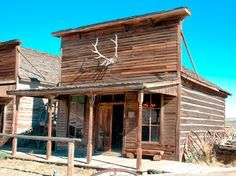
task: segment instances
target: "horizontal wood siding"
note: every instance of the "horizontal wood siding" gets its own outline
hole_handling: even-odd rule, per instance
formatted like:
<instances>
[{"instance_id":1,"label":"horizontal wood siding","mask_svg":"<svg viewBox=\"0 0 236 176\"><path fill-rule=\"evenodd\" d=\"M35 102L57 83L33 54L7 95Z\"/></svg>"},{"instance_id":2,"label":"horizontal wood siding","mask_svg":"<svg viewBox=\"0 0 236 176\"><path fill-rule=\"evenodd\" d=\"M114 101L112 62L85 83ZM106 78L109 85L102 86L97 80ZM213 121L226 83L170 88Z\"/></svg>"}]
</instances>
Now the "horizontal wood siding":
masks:
<instances>
[{"instance_id":1,"label":"horizontal wood siding","mask_svg":"<svg viewBox=\"0 0 236 176\"><path fill-rule=\"evenodd\" d=\"M224 131L225 117L225 101L224 97L221 97L213 93L206 90L202 87L186 80L182 80L181 110L180 127L180 146L182 150L187 136L190 131L196 132L199 136L203 136L203 133L209 130L220 131Z\"/></svg>"},{"instance_id":2,"label":"horizontal wood siding","mask_svg":"<svg viewBox=\"0 0 236 176\"><path fill-rule=\"evenodd\" d=\"M62 38L62 46L63 51L61 73L62 85L70 85L88 82L119 81L140 79L142 78L146 79L150 78L151 79L160 77L160 73L169 72L176 73L178 60L177 45L177 32L178 20L159 23L155 25L147 24L140 26L130 26L129 28L122 26L90 32L76 34ZM97 37L99 38L98 49L102 54L110 58L114 56L114 44L109 40L115 38L116 33L118 37L118 56L116 64L111 65L106 68L99 66L98 60L94 59L97 55L91 51L93 48L92 43L95 43Z\"/></svg>"},{"instance_id":3,"label":"horizontal wood siding","mask_svg":"<svg viewBox=\"0 0 236 176\"><path fill-rule=\"evenodd\" d=\"M164 158L166 159L170 159L174 160L175 158L175 149L176 131L177 112L177 97L165 95L164 98L164 123L163 139L163 145L166 147L163 147L164 153Z\"/></svg>"},{"instance_id":4,"label":"horizontal wood siding","mask_svg":"<svg viewBox=\"0 0 236 176\"><path fill-rule=\"evenodd\" d=\"M46 103L47 105L47 99L38 98L26 97L22 97L21 99L20 97L19 114L19 118L18 122L17 133L23 133L33 128L33 127L35 128L39 126L40 126L40 122L45 122L46 117L45 117L47 114L47 108Z\"/></svg>"},{"instance_id":5,"label":"horizontal wood siding","mask_svg":"<svg viewBox=\"0 0 236 176\"><path fill-rule=\"evenodd\" d=\"M4 101L5 106L4 109L4 118L3 133L6 133L11 134L12 132L12 123L14 112L14 98L10 98ZM0 146L4 145L7 141L8 139L4 137L1 137L0 140Z\"/></svg>"},{"instance_id":6,"label":"horizontal wood siding","mask_svg":"<svg viewBox=\"0 0 236 176\"><path fill-rule=\"evenodd\" d=\"M12 46L7 47L9 48L1 48L0 46L0 85L1 83L2 82L14 81L17 79L15 79L16 55L16 49L14 45Z\"/></svg>"}]
</instances>

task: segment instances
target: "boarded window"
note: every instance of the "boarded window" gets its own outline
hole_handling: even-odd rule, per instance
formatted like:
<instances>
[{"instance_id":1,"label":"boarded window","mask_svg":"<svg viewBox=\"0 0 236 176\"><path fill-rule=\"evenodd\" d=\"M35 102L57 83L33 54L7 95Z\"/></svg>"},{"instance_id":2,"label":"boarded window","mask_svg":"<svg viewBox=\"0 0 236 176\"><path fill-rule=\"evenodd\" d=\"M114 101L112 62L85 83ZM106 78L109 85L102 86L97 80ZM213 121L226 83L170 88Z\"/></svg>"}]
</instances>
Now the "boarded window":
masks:
<instances>
[{"instance_id":1,"label":"boarded window","mask_svg":"<svg viewBox=\"0 0 236 176\"><path fill-rule=\"evenodd\" d=\"M142 120L142 141L153 142L159 142L160 137L159 133L160 133L160 95L158 94L145 94L144 97L143 105Z\"/></svg>"},{"instance_id":2,"label":"boarded window","mask_svg":"<svg viewBox=\"0 0 236 176\"><path fill-rule=\"evenodd\" d=\"M71 96L70 99L70 106L69 123L69 137L71 137L82 138L83 134L83 130L85 109L85 96Z\"/></svg>"}]
</instances>

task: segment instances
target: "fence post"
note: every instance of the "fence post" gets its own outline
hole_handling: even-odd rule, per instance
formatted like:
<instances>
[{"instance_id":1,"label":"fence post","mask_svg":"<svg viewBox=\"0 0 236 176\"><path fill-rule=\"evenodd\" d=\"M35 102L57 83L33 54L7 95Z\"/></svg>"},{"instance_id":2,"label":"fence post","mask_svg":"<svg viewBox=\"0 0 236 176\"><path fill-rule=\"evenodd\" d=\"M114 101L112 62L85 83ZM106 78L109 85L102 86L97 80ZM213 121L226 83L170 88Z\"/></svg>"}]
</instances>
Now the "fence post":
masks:
<instances>
[{"instance_id":1,"label":"fence post","mask_svg":"<svg viewBox=\"0 0 236 176\"><path fill-rule=\"evenodd\" d=\"M74 142L69 142L68 145L68 161L67 172L67 176L73 176L74 170Z\"/></svg>"}]
</instances>

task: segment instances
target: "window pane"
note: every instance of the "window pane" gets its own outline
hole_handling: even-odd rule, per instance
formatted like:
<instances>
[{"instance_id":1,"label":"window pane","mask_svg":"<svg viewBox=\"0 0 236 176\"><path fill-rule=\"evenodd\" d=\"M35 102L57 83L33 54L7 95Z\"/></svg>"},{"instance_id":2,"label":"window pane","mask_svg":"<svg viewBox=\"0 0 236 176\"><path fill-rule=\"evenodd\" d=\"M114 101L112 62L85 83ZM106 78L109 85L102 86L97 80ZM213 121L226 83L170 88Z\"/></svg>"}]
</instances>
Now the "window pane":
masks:
<instances>
[{"instance_id":1,"label":"window pane","mask_svg":"<svg viewBox=\"0 0 236 176\"><path fill-rule=\"evenodd\" d=\"M124 94L115 94L114 97L114 101L117 102L123 102L125 98L124 99Z\"/></svg>"},{"instance_id":2,"label":"window pane","mask_svg":"<svg viewBox=\"0 0 236 176\"><path fill-rule=\"evenodd\" d=\"M102 95L101 98L101 102L112 102L113 98L112 95Z\"/></svg>"},{"instance_id":3,"label":"window pane","mask_svg":"<svg viewBox=\"0 0 236 176\"><path fill-rule=\"evenodd\" d=\"M143 109L142 114L142 124L145 125L149 125L149 121L150 113L149 109Z\"/></svg>"},{"instance_id":4,"label":"window pane","mask_svg":"<svg viewBox=\"0 0 236 176\"><path fill-rule=\"evenodd\" d=\"M152 126L151 129L151 141L156 142L160 141L159 140L159 127L155 126Z\"/></svg>"},{"instance_id":5,"label":"window pane","mask_svg":"<svg viewBox=\"0 0 236 176\"><path fill-rule=\"evenodd\" d=\"M150 105L150 94L144 94L143 106L145 107L149 107Z\"/></svg>"},{"instance_id":6,"label":"window pane","mask_svg":"<svg viewBox=\"0 0 236 176\"><path fill-rule=\"evenodd\" d=\"M142 141L149 141L149 126L143 126L142 129Z\"/></svg>"},{"instance_id":7,"label":"window pane","mask_svg":"<svg viewBox=\"0 0 236 176\"><path fill-rule=\"evenodd\" d=\"M151 124L156 124L154 125L160 124L160 110L156 109L152 109L151 112Z\"/></svg>"},{"instance_id":8,"label":"window pane","mask_svg":"<svg viewBox=\"0 0 236 176\"><path fill-rule=\"evenodd\" d=\"M160 108L160 94L151 94L151 107L154 108Z\"/></svg>"}]
</instances>

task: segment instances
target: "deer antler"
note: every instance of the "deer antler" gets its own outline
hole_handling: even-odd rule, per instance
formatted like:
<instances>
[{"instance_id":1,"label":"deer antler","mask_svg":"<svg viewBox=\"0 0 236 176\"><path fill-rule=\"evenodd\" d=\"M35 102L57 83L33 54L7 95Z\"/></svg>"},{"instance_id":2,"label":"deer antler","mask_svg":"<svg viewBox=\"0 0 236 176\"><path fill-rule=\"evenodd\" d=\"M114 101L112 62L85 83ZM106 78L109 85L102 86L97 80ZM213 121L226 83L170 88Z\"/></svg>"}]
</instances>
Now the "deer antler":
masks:
<instances>
[{"instance_id":1,"label":"deer antler","mask_svg":"<svg viewBox=\"0 0 236 176\"><path fill-rule=\"evenodd\" d=\"M118 58L117 50L118 48L117 39L117 35L115 35L115 40L111 39L111 41L115 43L115 48L114 46L115 50L115 53L113 57L112 58L108 58L99 52L97 48L98 42L98 38L96 38L96 42L94 45L92 42L92 46L94 47L94 51L93 49L92 52L97 54L99 55L95 58L98 59L102 58L105 60L99 65L103 66L107 66L115 63L116 59L117 58Z\"/></svg>"}]
</instances>

